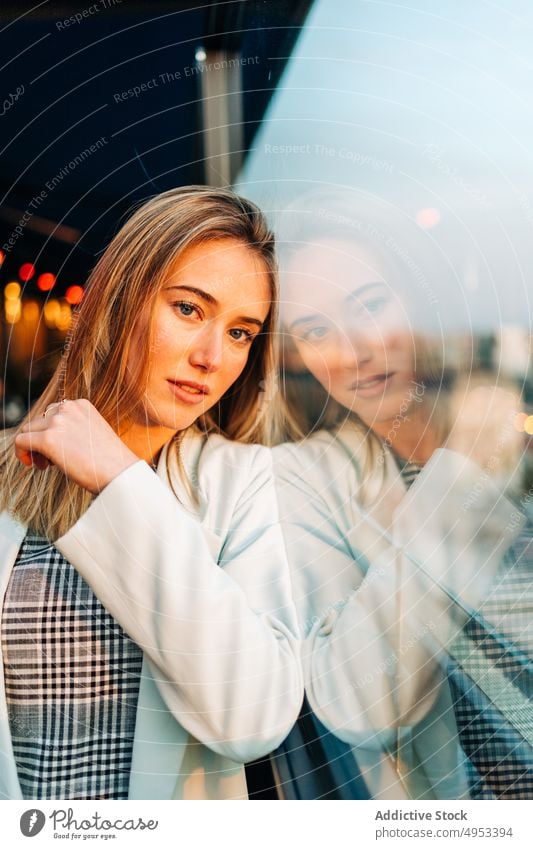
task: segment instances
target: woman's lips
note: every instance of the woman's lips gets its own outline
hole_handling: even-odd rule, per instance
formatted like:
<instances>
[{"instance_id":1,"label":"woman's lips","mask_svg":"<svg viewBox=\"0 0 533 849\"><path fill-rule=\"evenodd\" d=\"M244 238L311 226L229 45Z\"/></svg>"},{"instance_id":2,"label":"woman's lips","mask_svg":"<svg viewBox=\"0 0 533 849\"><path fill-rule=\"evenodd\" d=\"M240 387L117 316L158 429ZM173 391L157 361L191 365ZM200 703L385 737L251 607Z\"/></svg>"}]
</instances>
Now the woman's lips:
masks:
<instances>
[{"instance_id":1,"label":"woman's lips","mask_svg":"<svg viewBox=\"0 0 533 849\"><path fill-rule=\"evenodd\" d=\"M350 390L356 393L360 397L369 398L384 394L395 373L381 373L356 381L350 386Z\"/></svg>"},{"instance_id":2,"label":"woman's lips","mask_svg":"<svg viewBox=\"0 0 533 849\"><path fill-rule=\"evenodd\" d=\"M167 380L170 386L174 395L185 403L194 405L202 403L210 391L208 389L205 385L198 384L188 381L179 381Z\"/></svg>"}]
</instances>

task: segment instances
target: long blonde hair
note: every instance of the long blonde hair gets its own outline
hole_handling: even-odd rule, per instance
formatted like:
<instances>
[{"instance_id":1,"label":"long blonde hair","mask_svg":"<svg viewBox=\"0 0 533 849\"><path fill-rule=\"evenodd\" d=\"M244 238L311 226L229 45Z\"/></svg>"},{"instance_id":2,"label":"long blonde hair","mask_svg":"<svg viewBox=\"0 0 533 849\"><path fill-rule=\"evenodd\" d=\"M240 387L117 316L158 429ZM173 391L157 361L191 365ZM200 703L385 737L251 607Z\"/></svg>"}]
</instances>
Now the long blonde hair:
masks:
<instances>
[{"instance_id":1,"label":"long blonde hair","mask_svg":"<svg viewBox=\"0 0 533 849\"><path fill-rule=\"evenodd\" d=\"M210 411L194 424L205 433L218 433L242 442L270 442L276 416L264 399L275 399L275 357L274 334L277 318L278 287L273 235L258 207L228 190L191 186L170 190L153 198L138 208L117 233L98 261L89 278L86 293L67 339L61 362L44 392L33 406L30 416L39 416L50 403L65 398L88 398L107 421L116 429L119 415L124 421L141 401L148 374L153 318L157 296L167 273L187 248L215 239L230 238L239 240L263 260L270 280L271 307L261 333L254 339L246 366L239 379ZM90 494L70 481L55 466L42 471L24 468L15 457L13 446L15 431L6 431L0 459L0 508L9 510L15 518L53 540L67 531L84 512L91 500ZM125 381L130 342L141 315L147 317L146 357L140 363L134 380ZM180 437L178 433L171 447L178 452Z\"/></svg>"}]
</instances>

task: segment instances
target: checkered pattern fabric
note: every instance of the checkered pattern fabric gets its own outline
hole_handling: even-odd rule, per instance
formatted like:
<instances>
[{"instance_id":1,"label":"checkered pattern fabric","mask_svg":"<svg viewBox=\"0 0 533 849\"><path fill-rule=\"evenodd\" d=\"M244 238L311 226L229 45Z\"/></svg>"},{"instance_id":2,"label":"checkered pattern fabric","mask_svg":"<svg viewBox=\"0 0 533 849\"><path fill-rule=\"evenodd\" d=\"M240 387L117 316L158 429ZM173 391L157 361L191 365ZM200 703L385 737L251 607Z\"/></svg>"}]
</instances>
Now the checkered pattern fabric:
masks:
<instances>
[{"instance_id":1,"label":"checkered pattern fabric","mask_svg":"<svg viewBox=\"0 0 533 849\"><path fill-rule=\"evenodd\" d=\"M2 647L7 705L15 759L23 796L28 799L127 799L142 659L141 649L131 641L94 595L89 587L61 554L42 537L28 533L21 547L7 588L2 617Z\"/></svg>"},{"instance_id":2,"label":"checkered pattern fabric","mask_svg":"<svg viewBox=\"0 0 533 849\"><path fill-rule=\"evenodd\" d=\"M507 554L498 580L474 617L469 620L462 632L450 648L450 678L460 739L470 762L471 790L474 799L533 799L533 665L531 657L533 646L533 621L531 615L533 604L533 553L532 530L529 526L516 541Z\"/></svg>"},{"instance_id":3,"label":"checkered pattern fabric","mask_svg":"<svg viewBox=\"0 0 533 849\"><path fill-rule=\"evenodd\" d=\"M414 483L422 467L412 462L403 462L400 458L396 458L396 461L400 469L403 481L407 489Z\"/></svg>"},{"instance_id":4,"label":"checkered pattern fabric","mask_svg":"<svg viewBox=\"0 0 533 849\"><path fill-rule=\"evenodd\" d=\"M532 661L533 643L533 530L530 523L508 551L489 594L449 648L448 672L460 742L467 759L471 797L477 799L533 799L533 665ZM411 463L404 466L398 461L407 488L416 479L417 467Z\"/></svg>"}]
</instances>

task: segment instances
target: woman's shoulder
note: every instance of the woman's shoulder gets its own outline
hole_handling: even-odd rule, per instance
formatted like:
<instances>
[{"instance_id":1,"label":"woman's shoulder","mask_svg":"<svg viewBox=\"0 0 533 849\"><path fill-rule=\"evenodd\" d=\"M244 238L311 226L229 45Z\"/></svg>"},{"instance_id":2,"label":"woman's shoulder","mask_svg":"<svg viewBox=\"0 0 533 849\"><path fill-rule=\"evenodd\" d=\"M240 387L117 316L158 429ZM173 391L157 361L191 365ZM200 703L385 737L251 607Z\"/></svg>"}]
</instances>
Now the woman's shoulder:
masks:
<instances>
[{"instance_id":1,"label":"woman's shoulder","mask_svg":"<svg viewBox=\"0 0 533 849\"><path fill-rule=\"evenodd\" d=\"M270 449L262 445L237 442L217 434L204 434L192 428L183 438L177 451L169 453L167 467L172 479L173 488L185 496L185 501L188 502L187 494L194 494L193 500L207 509L216 502L219 506L223 501L228 505L236 502L246 493L259 489L273 482L272 458Z\"/></svg>"},{"instance_id":2,"label":"woman's shoulder","mask_svg":"<svg viewBox=\"0 0 533 849\"><path fill-rule=\"evenodd\" d=\"M355 423L351 423L334 430L320 430L297 442L286 443L276 446L273 450L275 464L277 469L294 470L301 474L328 474L333 473L336 477L345 473L351 476L360 474L368 460L370 448L369 439Z\"/></svg>"},{"instance_id":3,"label":"woman's shoulder","mask_svg":"<svg viewBox=\"0 0 533 849\"><path fill-rule=\"evenodd\" d=\"M367 507L392 492L397 496L403 493L403 485L398 486L399 474L391 454L375 435L356 422L349 421L335 431L321 431L300 442L283 444L274 449L274 472L280 496L285 502L297 497L319 502L330 511L347 502Z\"/></svg>"},{"instance_id":4,"label":"woman's shoulder","mask_svg":"<svg viewBox=\"0 0 533 849\"><path fill-rule=\"evenodd\" d=\"M232 470L234 474L245 473L254 468L265 467L271 467L272 463L271 450L264 445L239 442L218 434L204 434L191 428L182 444L182 454L185 465L193 464L201 467L212 466L228 471Z\"/></svg>"}]
</instances>

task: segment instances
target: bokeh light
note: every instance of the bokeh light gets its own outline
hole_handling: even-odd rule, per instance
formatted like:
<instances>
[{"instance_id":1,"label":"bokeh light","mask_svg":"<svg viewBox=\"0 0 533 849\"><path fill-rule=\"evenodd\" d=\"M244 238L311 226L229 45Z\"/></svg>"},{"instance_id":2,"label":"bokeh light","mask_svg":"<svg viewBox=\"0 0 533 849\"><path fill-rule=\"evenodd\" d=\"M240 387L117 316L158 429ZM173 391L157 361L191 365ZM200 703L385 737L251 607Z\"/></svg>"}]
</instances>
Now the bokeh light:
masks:
<instances>
[{"instance_id":1,"label":"bokeh light","mask_svg":"<svg viewBox=\"0 0 533 849\"><path fill-rule=\"evenodd\" d=\"M4 295L7 300L15 300L19 298L21 293L21 288L20 284L16 281L10 281L6 286L4 290Z\"/></svg>"},{"instance_id":2,"label":"bokeh light","mask_svg":"<svg viewBox=\"0 0 533 849\"><path fill-rule=\"evenodd\" d=\"M38 321L40 313L39 304L35 301L29 301L24 304L22 309L22 313L24 320L34 324Z\"/></svg>"},{"instance_id":3,"label":"bokeh light","mask_svg":"<svg viewBox=\"0 0 533 849\"><path fill-rule=\"evenodd\" d=\"M32 263L28 262L21 265L19 269L19 277L23 282L27 282L32 279L36 271L35 267Z\"/></svg>"},{"instance_id":4,"label":"bokeh light","mask_svg":"<svg viewBox=\"0 0 533 849\"><path fill-rule=\"evenodd\" d=\"M54 286L56 282L56 277L53 273L45 272L39 276L37 280L37 284L38 288L42 291L50 291Z\"/></svg>"},{"instance_id":5,"label":"bokeh light","mask_svg":"<svg viewBox=\"0 0 533 849\"><path fill-rule=\"evenodd\" d=\"M84 294L84 288L78 285L72 285L67 288L65 295L67 302L72 305L76 305L80 303L82 299Z\"/></svg>"},{"instance_id":6,"label":"bokeh light","mask_svg":"<svg viewBox=\"0 0 533 849\"><path fill-rule=\"evenodd\" d=\"M441 216L439 210L435 208L426 208L419 210L416 214L416 222L422 229L427 230L431 229L437 225L441 221Z\"/></svg>"}]
</instances>

